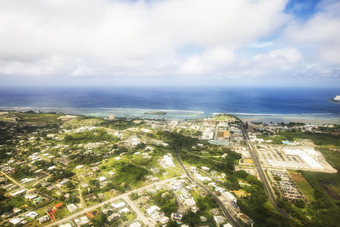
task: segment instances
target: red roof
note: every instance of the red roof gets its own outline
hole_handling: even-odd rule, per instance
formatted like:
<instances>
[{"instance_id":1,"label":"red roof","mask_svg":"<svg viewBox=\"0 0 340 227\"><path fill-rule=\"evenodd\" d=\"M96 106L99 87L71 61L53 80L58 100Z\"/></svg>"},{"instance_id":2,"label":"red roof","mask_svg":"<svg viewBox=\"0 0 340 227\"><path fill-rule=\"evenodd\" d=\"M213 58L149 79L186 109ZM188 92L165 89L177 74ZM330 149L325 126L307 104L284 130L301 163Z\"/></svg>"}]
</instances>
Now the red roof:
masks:
<instances>
[{"instance_id":1,"label":"red roof","mask_svg":"<svg viewBox=\"0 0 340 227\"><path fill-rule=\"evenodd\" d=\"M58 208L64 205L62 202L60 203L59 203L53 206L56 208Z\"/></svg>"}]
</instances>

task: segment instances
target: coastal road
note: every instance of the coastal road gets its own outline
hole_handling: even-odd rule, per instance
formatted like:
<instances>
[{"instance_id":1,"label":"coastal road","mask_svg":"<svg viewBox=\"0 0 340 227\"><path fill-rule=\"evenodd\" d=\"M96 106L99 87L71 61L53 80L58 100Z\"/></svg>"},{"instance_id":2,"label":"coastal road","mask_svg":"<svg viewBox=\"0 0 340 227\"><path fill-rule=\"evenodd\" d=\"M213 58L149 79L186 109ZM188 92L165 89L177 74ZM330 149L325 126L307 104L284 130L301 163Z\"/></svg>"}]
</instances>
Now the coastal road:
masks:
<instances>
[{"instance_id":1,"label":"coastal road","mask_svg":"<svg viewBox=\"0 0 340 227\"><path fill-rule=\"evenodd\" d=\"M165 184L171 181L176 179L178 177L173 177L175 178L170 178L156 183L145 186L123 194L117 196L103 202L84 209L80 211L54 222L47 225L45 226L48 227L57 226L62 224L66 222L69 222L74 219L89 212L104 206L105 205L114 202L115 200L127 198L125 197L134 192L135 193L140 191L149 189L157 185L160 185ZM144 215L140 217L141 212L138 210L136 206L129 206L133 209L137 215L137 220L142 220L143 222L146 221L144 224L151 226L155 226L154 225L149 223L153 223L150 219L148 222L146 218ZM130 205L130 200L126 202Z\"/></svg>"},{"instance_id":2,"label":"coastal road","mask_svg":"<svg viewBox=\"0 0 340 227\"><path fill-rule=\"evenodd\" d=\"M212 192L202 184L200 183L192 177L185 167L180 159L178 153L178 149L176 152L176 157L178 161L185 173L188 178L194 183L202 189L207 193L211 195L218 204L227 218L230 223L231 224L235 227L239 227L240 226L238 223L229 212L225 206L223 202L221 202L219 198Z\"/></svg>"},{"instance_id":3,"label":"coastal road","mask_svg":"<svg viewBox=\"0 0 340 227\"><path fill-rule=\"evenodd\" d=\"M243 136L245 140L252 159L253 159L256 169L260 178L263 183L268 196L270 202L277 211L283 216L287 218L291 218L290 217L282 208L278 207L274 194L262 167L253 146L252 145L247 132L245 128L243 122L238 125L242 132Z\"/></svg>"}]
</instances>

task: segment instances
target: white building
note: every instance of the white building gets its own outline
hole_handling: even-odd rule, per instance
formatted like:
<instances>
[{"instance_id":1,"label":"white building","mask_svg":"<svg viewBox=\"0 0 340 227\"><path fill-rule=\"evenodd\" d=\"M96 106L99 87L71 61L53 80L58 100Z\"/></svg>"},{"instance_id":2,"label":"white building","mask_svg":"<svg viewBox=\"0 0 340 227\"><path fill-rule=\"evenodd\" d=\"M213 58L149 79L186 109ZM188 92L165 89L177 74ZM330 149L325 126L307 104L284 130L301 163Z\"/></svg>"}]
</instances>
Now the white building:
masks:
<instances>
[{"instance_id":1,"label":"white building","mask_svg":"<svg viewBox=\"0 0 340 227\"><path fill-rule=\"evenodd\" d=\"M118 209L124 207L126 204L123 202L118 202L120 203L115 203L117 204L113 203L112 202L111 206L116 209Z\"/></svg>"},{"instance_id":2,"label":"white building","mask_svg":"<svg viewBox=\"0 0 340 227\"><path fill-rule=\"evenodd\" d=\"M163 161L166 165L171 167L175 167L174 162L173 164L173 159L171 155L172 154L166 154L168 155L164 155Z\"/></svg>"}]
</instances>

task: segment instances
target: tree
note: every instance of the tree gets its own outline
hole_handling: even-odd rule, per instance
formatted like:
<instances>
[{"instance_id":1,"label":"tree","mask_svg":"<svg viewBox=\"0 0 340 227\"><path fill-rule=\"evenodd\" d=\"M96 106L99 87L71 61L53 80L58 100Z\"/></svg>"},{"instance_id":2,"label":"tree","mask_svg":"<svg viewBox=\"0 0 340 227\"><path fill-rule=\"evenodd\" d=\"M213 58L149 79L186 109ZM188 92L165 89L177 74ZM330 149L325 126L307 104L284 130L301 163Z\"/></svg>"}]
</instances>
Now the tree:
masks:
<instances>
[{"instance_id":1,"label":"tree","mask_svg":"<svg viewBox=\"0 0 340 227\"><path fill-rule=\"evenodd\" d=\"M74 186L72 182L71 181L67 183L66 186L67 188L72 189L74 188Z\"/></svg>"},{"instance_id":2,"label":"tree","mask_svg":"<svg viewBox=\"0 0 340 227\"><path fill-rule=\"evenodd\" d=\"M304 208L305 206L305 201L301 199L298 199L297 201L296 199L294 203L296 207L300 208Z\"/></svg>"},{"instance_id":3,"label":"tree","mask_svg":"<svg viewBox=\"0 0 340 227\"><path fill-rule=\"evenodd\" d=\"M240 170L236 172L236 174L239 178L246 179L246 178L248 175L248 173L247 172L243 170Z\"/></svg>"},{"instance_id":4,"label":"tree","mask_svg":"<svg viewBox=\"0 0 340 227\"><path fill-rule=\"evenodd\" d=\"M281 177L279 176L274 176L274 180L279 181L281 181Z\"/></svg>"}]
</instances>

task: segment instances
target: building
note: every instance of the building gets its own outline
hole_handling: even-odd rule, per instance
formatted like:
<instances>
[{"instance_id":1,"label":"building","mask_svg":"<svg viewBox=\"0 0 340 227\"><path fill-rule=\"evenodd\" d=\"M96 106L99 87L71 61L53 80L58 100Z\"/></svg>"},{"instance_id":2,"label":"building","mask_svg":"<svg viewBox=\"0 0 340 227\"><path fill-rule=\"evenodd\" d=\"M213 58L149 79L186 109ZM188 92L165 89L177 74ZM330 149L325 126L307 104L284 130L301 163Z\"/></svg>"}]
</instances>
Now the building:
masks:
<instances>
[{"instance_id":1,"label":"building","mask_svg":"<svg viewBox=\"0 0 340 227\"><path fill-rule=\"evenodd\" d=\"M41 224L45 222L50 220L49 216L47 215L45 215L41 217L36 220Z\"/></svg>"},{"instance_id":2,"label":"building","mask_svg":"<svg viewBox=\"0 0 340 227\"><path fill-rule=\"evenodd\" d=\"M18 225L22 225L22 221L24 221L24 218L13 218L8 221L15 226Z\"/></svg>"},{"instance_id":3,"label":"building","mask_svg":"<svg viewBox=\"0 0 340 227\"><path fill-rule=\"evenodd\" d=\"M138 222L135 222L131 224L130 227L140 227L143 225Z\"/></svg>"},{"instance_id":4,"label":"building","mask_svg":"<svg viewBox=\"0 0 340 227\"><path fill-rule=\"evenodd\" d=\"M59 203L55 205L54 205L52 209L52 210L56 211L62 209L64 205L63 203Z\"/></svg>"},{"instance_id":5,"label":"building","mask_svg":"<svg viewBox=\"0 0 340 227\"><path fill-rule=\"evenodd\" d=\"M221 139L229 139L230 134L229 130L219 130L218 133L218 138Z\"/></svg>"},{"instance_id":6,"label":"building","mask_svg":"<svg viewBox=\"0 0 340 227\"><path fill-rule=\"evenodd\" d=\"M218 227L221 223L222 225L225 221L223 216L213 216L214 219Z\"/></svg>"},{"instance_id":7,"label":"building","mask_svg":"<svg viewBox=\"0 0 340 227\"><path fill-rule=\"evenodd\" d=\"M126 204L123 202L118 202L120 203L115 203L117 204L113 203L112 202L111 206L116 209L118 209L124 207Z\"/></svg>"},{"instance_id":8,"label":"building","mask_svg":"<svg viewBox=\"0 0 340 227\"><path fill-rule=\"evenodd\" d=\"M108 119L111 120L111 121L115 119L115 116L112 114L110 114Z\"/></svg>"},{"instance_id":9,"label":"building","mask_svg":"<svg viewBox=\"0 0 340 227\"><path fill-rule=\"evenodd\" d=\"M90 221L87 216L82 216L82 217L75 219L74 218L74 222L78 225L76 226L80 226L85 225L90 223Z\"/></svg>"},{"instance_id":10,"label":"building","mask_svg":"<svg viewBox=\"0 0 340 227\"><path fill-rule=\"evenodd\" d=\"M25 213L25 217L27 217L33 219L37 217L38 215L39 214L33 211L30 212L26 214Z\"/></svg>"},{"instance_id":11,"label":"building","mask_svg":"<svg viewBox=\"0 0 340 227\"><path fill-rule=\"evenodd\" d=\"M181 221L183 216L182 214L178 213L172 213L171 216L172 220L179 221Z\"/></svg>"},{"instance_id":12,"label":"building","mask_svg":"<svg viewBox=\"0 0 340 227\"><path fill-rule=\"evenodd\" d=\"M121 217L118 213L114 213L108 217L108 221L111 222L113 220L117 220Z\"/></svg>"},{"instance_id":13,"label":"building","mask_svg":"<svg viewBox=\"0 0 340 227\"><path fill-rule=\"evenodd\" d=\"M67 204L67 209L72 213L78 209L78 207L74 204L69 204L68 206Z\"/></svg>"}]
</instances>

